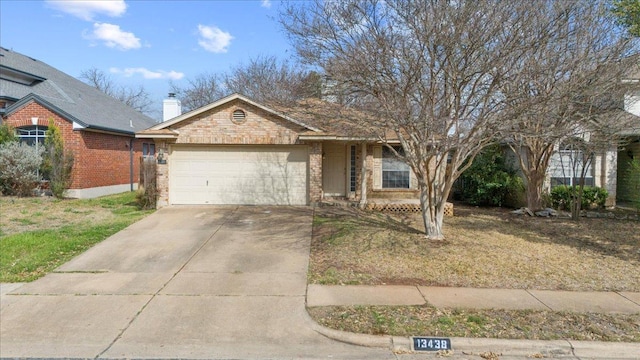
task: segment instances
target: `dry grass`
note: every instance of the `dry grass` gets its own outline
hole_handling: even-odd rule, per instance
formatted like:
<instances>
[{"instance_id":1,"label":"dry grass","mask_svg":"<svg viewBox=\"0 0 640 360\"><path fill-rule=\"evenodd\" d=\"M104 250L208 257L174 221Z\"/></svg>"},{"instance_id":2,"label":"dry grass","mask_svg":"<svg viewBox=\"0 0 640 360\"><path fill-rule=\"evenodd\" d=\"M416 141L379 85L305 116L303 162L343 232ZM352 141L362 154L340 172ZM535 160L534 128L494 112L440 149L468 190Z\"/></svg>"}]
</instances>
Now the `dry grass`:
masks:
<instances>
[{"instance_id":1,"label":"dry grass","mask_svg":"<svg viewBox=\"0 0 640 360\"><path fill-rule=\"evenodd\" d=\"M321 325L345 331L379 335L409 336L422 335L452 337L482 337L512 339L557 340L562 339L597 341L640 342L640 314L631 315L557 312L535 310L489 310L439 309L429 306L353 306L351 307L317 307L308 309L312 317Z\"/></svg>"},{"instance_id":2,"label":"dry grass","mask_svg":"<svg viewBox=\"0 0 640 360\"><path fill-rule=\"evenodd\" d=\"M430 242L424 239L419 215L393 215L363 212L353 209L330 207L317 208L310 264L309 282L323 284L395 284L541 289L585 291L640 291L640 221L601 219L583 219L578 223L568 219L523 217L510 214L508 210L464 207L456 206L456 217L445 219L445 242Z\"/></svg>"},{"instance_id":3,"label":"dry grass","mask_svg":"<svg viewBox=\"0 0 640 360\"><path fill-rule=\"evenodd\" d=\"M555 289L582 291L595 290L640 291L640 221L602 219L583 219L579 222L554 218L533 218L513 215L505 209L487 209L456 206L455 217L445 219L446 242L431 242L424 239L419 215L392 215L358 211L354 209L328 207L316 209L309 275L309 282L323 284L390 284L459 286L498 288ZM426 306L336 306L308 308L309 313L318 323L331 328L352 332L404 336L416 335L550 340L557 339L640 342L640 314L604 314L539 311L444 309Z\"/></svg>"}]
</instances>

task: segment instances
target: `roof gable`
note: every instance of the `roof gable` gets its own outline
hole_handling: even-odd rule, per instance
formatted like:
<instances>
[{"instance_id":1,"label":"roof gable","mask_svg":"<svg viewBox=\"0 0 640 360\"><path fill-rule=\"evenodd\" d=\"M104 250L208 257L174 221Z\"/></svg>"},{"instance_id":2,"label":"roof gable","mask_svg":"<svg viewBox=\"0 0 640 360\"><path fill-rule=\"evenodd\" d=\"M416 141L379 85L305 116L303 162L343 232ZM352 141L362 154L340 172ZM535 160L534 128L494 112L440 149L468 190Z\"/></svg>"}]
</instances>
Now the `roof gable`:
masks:
<instances>
[{"instance_id":1,"label":"roof gable","mask_svg":"<svg viewBox=\"0 0 640 360\"><path fill-rule=\"evenodd\" d=\"M274 110L264 105L258 103L238 93L234 93L234 94L227 96L212 103L186 113L152 127L148 130L159 130L166 129L170 127L174 127L182 122L190 121L201 115L230 104L237 101L250 105L278 118L296 125L313 132L320 132L321 130L312 126L308 125Z\"/></svg>"}]
</instances>

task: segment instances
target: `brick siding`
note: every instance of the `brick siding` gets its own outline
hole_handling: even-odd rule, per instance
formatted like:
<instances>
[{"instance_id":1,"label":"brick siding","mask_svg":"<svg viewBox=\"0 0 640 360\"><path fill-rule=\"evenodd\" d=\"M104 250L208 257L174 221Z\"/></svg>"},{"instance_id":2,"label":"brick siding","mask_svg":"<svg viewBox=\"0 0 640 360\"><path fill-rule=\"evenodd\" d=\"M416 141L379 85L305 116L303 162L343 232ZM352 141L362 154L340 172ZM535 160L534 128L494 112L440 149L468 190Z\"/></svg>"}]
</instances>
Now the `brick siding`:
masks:
<instances>
[{"instance_id":1,"label":"brick siding","mask_svg":"<svg viewBox=\"0 0 640 360\"><path fill-rule=\"evenodd\" d=\"M321 202L323 198L322 177L322 155L323 151L321 142L314 142L310 144L309 151L309 199L311 203Z\"/></svg>"},{"instance_id":2,"label":"brick siding","mask_svg":"<svg viewBox=\"0 0 640 360\"><path fill-rule=\"evenodd\" d=\"M51 118L60 129L63 137L65 149L73 153L74 161L71 189L85 189L104 186L130 184L130 161L129 144L132 137L128 136L85 131L73 130L72 122L64 118L35 102L30 102L3 120L15 128L32 126L31 117L38 117L38 126L48 126ZM134 139L133 144L134 152L133 156L134 174L133 180L136 184L139 179L140 164L138 159L142 156L142 139ZM143 142L152 142L150 139Z\"/></svg>"},{"instance_id":3,"label":"brick siding","mask_svg":"<svg viewBox=\"0 0 640 360\"><path fill-rule=\"evenodd\" d=\"M176 143L181 144L245 144L250 145L273 144L296 144L299 131L305 130L303 127L281 119L256 107L237 101L234 101L202 114L197 117L179 123L171 127L180 133ZM232 119L232 115L235 110L243 110L246 115L245 121L235 123Z\"/></svg>"}]
</instances>

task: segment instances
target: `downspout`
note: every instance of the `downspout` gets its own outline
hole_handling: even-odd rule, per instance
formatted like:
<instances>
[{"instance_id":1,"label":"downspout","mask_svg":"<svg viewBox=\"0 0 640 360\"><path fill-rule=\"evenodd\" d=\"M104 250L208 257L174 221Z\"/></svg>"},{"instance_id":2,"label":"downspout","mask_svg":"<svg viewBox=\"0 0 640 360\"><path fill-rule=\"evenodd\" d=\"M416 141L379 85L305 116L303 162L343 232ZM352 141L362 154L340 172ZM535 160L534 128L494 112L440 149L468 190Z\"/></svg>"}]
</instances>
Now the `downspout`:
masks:
<instances>
[{"instance_id":1,"label":"downspout","mask_svg":"<svg viewBox=\"0 0 640 360\"><path fill-rule=\"evenodd\" d=\"M606 149L602 154L600 161L601 162L600 167L600 187L609 191L607 179L608 166L607 161L608 152Z\"/></svg>"},{"instance_id":2,"label":"downspout","mask_svg":"<svg viewBox=\"0 0 640 360\"><path fill-rule=\"evenodd\" d=\"M134 190L134 182L133 184L134 177L134 173L133 175L134 169L134 162L133 164L134 159L134 155L133 144L135 140L135 138L131 138L129 142L130 158L130 191L133 192Z\"/></svg>"}]
</instances>

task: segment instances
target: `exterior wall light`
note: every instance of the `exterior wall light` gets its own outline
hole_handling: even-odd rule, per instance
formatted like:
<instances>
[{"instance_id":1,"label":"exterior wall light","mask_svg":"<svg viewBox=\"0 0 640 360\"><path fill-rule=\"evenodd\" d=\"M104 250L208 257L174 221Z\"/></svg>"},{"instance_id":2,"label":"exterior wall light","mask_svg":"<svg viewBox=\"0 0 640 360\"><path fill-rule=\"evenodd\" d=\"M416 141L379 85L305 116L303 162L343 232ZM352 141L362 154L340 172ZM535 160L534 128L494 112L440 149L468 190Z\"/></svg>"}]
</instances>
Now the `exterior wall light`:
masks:
<instances>
[{"instance_id":1,"label":"exterior wall light","mask_svg":"<svg viewBox=\"0 0 640 360\"><path fill-rule=\"evenodd\" d=\"M166 162L165 153L163 148L160 148L157 157L157 163L160 164L166 164Z\"/></svg>"}]
</instances>

